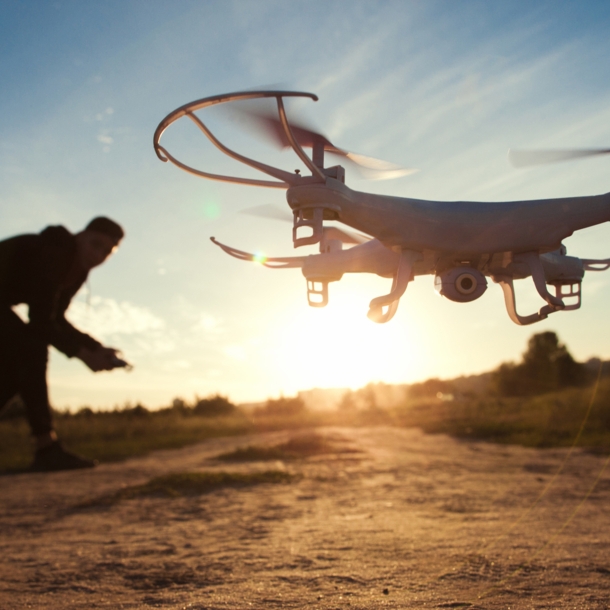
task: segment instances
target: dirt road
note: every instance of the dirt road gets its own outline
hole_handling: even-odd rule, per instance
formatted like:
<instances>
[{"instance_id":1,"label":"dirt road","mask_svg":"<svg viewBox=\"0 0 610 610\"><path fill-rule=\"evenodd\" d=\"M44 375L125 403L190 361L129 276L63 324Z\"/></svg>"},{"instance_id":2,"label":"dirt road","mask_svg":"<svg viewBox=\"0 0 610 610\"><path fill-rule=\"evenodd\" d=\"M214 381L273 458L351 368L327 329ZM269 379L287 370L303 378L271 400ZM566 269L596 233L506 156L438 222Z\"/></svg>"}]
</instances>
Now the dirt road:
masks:
<instances>
[{"instance_id":1,"label":"dirt road","mask_svg":"<svg viewBox=\"0 0 610 610\"><path fill-rule=\"evenodd\" d=\"M288 432L223 439L82 472L0 476L0 607L4 609L141 608L434 608L610 608L610 466L604 470L607 459L578 450L538 450L469 442L395 428L319 429L333 451L291 461L221 463L210 458L247 445L274 445L296 435ZM282 470L298 475L290 482L226 488L199 495L145 496L103 502L100 498L166 473L221 470L243 472Z\"/></svg>"}]
</instances>

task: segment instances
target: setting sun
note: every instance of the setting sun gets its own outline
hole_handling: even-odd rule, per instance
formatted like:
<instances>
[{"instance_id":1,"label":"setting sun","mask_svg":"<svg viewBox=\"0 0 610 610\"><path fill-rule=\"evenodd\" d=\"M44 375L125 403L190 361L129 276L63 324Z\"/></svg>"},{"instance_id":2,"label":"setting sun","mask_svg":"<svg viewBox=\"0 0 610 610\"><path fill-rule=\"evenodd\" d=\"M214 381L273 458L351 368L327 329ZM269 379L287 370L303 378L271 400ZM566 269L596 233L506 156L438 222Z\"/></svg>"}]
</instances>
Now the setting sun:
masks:
<instances>
[{"instance_id":1,"label":"setting sun","mask_svg":"<svg viewBox=\"0 0 610 610\"><path fill-rule=\"evenodd\" d=\"M376 325L366 318L368 303L377 294L370 291L373 285L377 291L385 285L389 290L390 281L364 281L360 277L347 279L343 285L330 284L330 304L323 308L311 308L295 302L294 313L276 321L278 329L269 339L270 358L284 385L284 392L294 392L305 387L345 387L356 388L372 381L402 382L407 379L415 379L424 372L418 367L418 347L422 341L416 321L405 320L399 325Z\"/></svg>"}]
</instances>

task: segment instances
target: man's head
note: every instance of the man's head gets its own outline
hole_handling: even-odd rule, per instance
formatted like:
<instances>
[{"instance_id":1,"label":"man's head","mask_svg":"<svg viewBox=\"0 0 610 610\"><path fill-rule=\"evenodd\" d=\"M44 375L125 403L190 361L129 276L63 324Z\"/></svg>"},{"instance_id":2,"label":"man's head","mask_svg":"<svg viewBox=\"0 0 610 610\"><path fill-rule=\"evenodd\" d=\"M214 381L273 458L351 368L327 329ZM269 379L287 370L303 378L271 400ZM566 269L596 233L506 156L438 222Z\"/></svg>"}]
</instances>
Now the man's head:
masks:
<instances>
[{"instance_id":1,"label":"man's head","mask_svg":"<svg viewBox=\"0 0 610 610\"><path fill-rule=\"evenodd\" d=\"M120 225L106 217L97 217L90 221L84 230L75 235L77 247L77 254L81 267L88 271L104 262L117 248L124 235L124 232Z\"/></svg>"}]
</instances>

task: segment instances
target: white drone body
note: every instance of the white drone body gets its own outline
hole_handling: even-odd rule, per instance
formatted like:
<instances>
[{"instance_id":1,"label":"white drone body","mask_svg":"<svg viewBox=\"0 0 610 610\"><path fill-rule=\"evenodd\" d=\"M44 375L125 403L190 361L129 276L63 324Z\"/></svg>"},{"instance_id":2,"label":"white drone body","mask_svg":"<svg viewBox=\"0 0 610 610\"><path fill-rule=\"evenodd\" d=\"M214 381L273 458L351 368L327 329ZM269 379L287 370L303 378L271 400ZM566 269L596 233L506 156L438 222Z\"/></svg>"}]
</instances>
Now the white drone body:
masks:
<instances>
[{"instance_id":1,"label":"white drone body","mask_svg":"<svg viewBox=\"0 0 610 610\"><path fill-rule=\"evenodd\" d=\"M318 98L310 93L279 91L257 91L216 96L195 101L172 112L159 124L154 136L155 151L162 161L170 161L182 169L205 178L249 185L286 189L286 199L293 213L293 247L319 243L321 253L308 256L265 258L238 250L211 239L227 253L240 259L258 262L273 268L301 268L307 282L308 301L311 306L322 307L328 303L328 283L340 280L344 273L372 273L392 279L391 291L370 301L368 317L381 324L391 319L409 283L417 275L434 275L435 289L443 296L455 302L470 302L480 297L486 290L488 277L502 287L509 316L516 324L525 325L540 321L557 311L578 309L581 304L581 284L586 271L601 271L610 267L610 259L596 260L568 256L561 242L575 231L610 220L610 193L596 196L509 202L440 202L372 194L353 190L345 185L345 171L342 166L324 167L324 153L329 152L398 174L408 173L395 166L356 156L332 145L324 136L289 123L283 103L285 97ZM211 105L254 98L276 98L278 118L259 116L275 133L281 144L291 147L312 174L307 176L282 170L245 157L229 149L217 140L194 112ZM207 173L181 163L159 144L162 133L173 122L185 116L192 120L221 151L235 159L271 176L277 180L253 180ZM538 312L523 316L517 312L513 280L532 277L537 292L545 302ZM354 235L328 225L326 221L337 221L370 237ZM584 156L608 151L577 151L571 156ZM353 247L343 250L343 243L356 243ZM303 147L312 148L311 157L304 152ZM564 153L548 153L554 160Z\"/></svg>"}]
</instances>

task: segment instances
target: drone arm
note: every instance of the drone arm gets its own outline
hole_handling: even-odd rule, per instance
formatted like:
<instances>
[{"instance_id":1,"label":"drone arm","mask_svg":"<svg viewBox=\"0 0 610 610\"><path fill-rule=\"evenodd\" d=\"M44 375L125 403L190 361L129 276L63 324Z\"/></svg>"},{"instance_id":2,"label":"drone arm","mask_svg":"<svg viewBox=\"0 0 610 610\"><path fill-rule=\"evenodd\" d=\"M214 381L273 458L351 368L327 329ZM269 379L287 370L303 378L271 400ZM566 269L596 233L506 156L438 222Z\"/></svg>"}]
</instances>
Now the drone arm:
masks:
<instances>
[{"instance_id":1,"label":"drone arm","mask_svg":"<svg viewBox=\"0 0 610 610\"><path fill-rule=\"evenodd\" d=\"M399 300L406 290L408 283L413 279L413 267L415 262L421 259L421 253L411 250L402 250L397 269L393 280L392 289L389 294L371 300L367 316L373 321L379 323L386 323L392 318L397 309ZM384 306L388 309L384 312L383 310Z\"/></svg>"},{"instance_id":2,"label":"drone arm","mask_svg":"<svg viewBox=\"0 0 610 610\"><path fill-rule=\"evenodd\" d=\"M285 110L282 98L278 95L277 100L278 111L281 123L287 138L295 152L312 173L315 176L322 182L326 182L326 177L323 173L312 161L306 154L296 140L293 134L287 119Z\"/></svg>"},{"instance_id":3,"label":"drone arm","mask_svg":"<svg viewBox=\"0 0 610 610\"><path fill-rule=\"evenodd\" d=\"M585 271L604 271L610 268L610 259L581 259L582 264Z\"/></svg>"}]
</instances>

